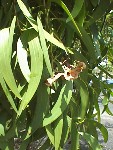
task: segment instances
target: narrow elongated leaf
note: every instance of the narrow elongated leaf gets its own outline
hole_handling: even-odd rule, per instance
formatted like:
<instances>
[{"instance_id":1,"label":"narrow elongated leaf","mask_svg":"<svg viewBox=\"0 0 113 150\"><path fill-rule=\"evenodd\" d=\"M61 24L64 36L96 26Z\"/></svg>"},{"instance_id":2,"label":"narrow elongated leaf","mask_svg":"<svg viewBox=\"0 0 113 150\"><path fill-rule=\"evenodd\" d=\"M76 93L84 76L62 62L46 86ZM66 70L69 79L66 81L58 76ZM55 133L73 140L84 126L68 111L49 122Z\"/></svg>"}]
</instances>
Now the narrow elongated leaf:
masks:
<instances>
[{"instance_id":1,"label":"narrow elongated leaf","mask_svg":"<svg viewBox=\"0 0 113 150\"><path fill-rule=\"evenodd\" d=\"M84 1L85 0L76 0L72 11L71 14L73 17L74 18L78 15L83 5ZM68 17L66 21L67 22L69 22L71 19Z\"/></svg>"},{"instance_id":2,"label":"narrow elongated leaf","mask_svg":"<svg viewBox=\"0 0 113 150\"><path fill-rule=\"evenodd\" d=\"M60 94L56 103L51 111L51 113L45 118L43 122L43 126L45 126L49 124L55 120L61 115L68 105L70 101L72 94L72 82L70 81L68 81L63 87L61 90Z\"/></svg>"},{"instance_id":3,"label":"narrow elongated leaf","mask_svg":"<svg viewBox=\"0 0 113 150\"><path fill-rule=\"evenodd\" d=\"M41 45L43 51L44 57L46 64L47 67L50 74L51 76L52 74L52 70L50 61L48 53L48 50L46 44L45 37L43 36L44 34L44 32L42 24L39 18L37 17L38 28L39 30L39 34Z\"/></svg>"},{"instance_id":4,"label":"narrow elongated leaf","mask_svg":"<svg viewBox=\"0 0 113 150\"><path fill-rule=\"evenodd\" d=\"M85 27L83 27L80 25L78 25L81 32L82 36L80 37L87 49L91 58L90 62L92 63L95 62L96 58L95 52L95 48L94 48L92 40L84 28Z\"/></svg>"},{"instance_id":5,"label":"narrow elongated leaf","mask_svg":"<svg viewBox=\"0 0 113 150\"><path fill-rule=\"evenodd\" d=\"M38 32L38 28L37 23L33 18L29 12L24 4L21 0L17 0L19 6L25 16L34 29ZM44 35L46 39L55 45L66 51L68 51L67 47L66 49L65 46L62 44L64 43L59 42L56 38L52 37L54 36L48 33L48 32L44 30L43 33L44 31Z\"/></svg>"},{"instance_id":6,"label":"narrow elongated leaf","mask_svg":"<svg viewBox=\"0 0 113 150\"><path fill-rule=\"evenodd\" d=\"M100 42L99 38L99 34L98 29L96 25L97 24L93 24L91 27L91 30L93 35L93 39L96 51L96 56L98 57L102 57L101 55L100 46L99 40Z\"/></svg>"},{"instance_id":7,"label":"narrow elongated leaf","mask_svg":"<svg viewBox=\"0 0 113 150\"><path fill-rule=\"evenodd\" d=\"M22 101L19 108L18 115L20 115L24 109L25 109L27 105L30 101L35 93L37 89L41 78L43 66L43 55L41 47L39 41L38 37L33 38L30 42L29 40L29 46L31 58L31 69L30 80L28 86L27 92L23 95L22 100ZM30 38L31 40L32 34L32 33L29 33Z\"/></svg>"},{"instance_id":8,"label":"narrow elongated leaf","mask_svg":"<svg viewBox=\"0 0 113 150\"><path fill-rule=\"evenodd\" d=\"M77 80L79 81L76 81L78 87L79 87L81 99L81 107L80 111L81 109L80 113L80 117L83 119L85 116L87 110L89 98L89 95L88 90L86 84L81 80Z\"/></svg>"},{"instance_id":9,"label":"narrow elongated leaf","mask_svg":"<svg viewBox=\"0 0 113 150\"><path fill-rule=\"evenodd\" d=\"M9 58L9 60L8 58L9 62L11 61L12 47L13 39L15 26L16 18L16 16L14 16L14 17L11 24L9 36L8 43L8 48L9 48L7 56L8 54Z\"/></svg>"},{"instance_id":10,"label":"narrow elongated leaf","mask_svg":"<svg viewBox=\"0 0 113 150\"><path fill-rule=\"evenodd\" d=\"M73 17L67 7L63 2L64 1L59 0L55 1L57 0L51 0L51 2L54 2L61 6L65 11L73 23L76 31L79 35L80 36L82 36L81 32Z\"/></svg>"},{"instance_id":11,"label":"narrow elongated leaf","mask_svg":"<svg viewBox=\"0 0 113 150\"><path fill-rule=\"evenodd\" d=\"M110 3L110 0L103 0L105 1L100 1L99 5L98 6L92 15L91 18L87 24L88 27L90 25L103 16L109 7Z\"/></svg>"},{"instance_id":12,"label":"narrow elongated leaf","mask_svg":"<svg viewBox=\"0 0 113 150\"><path fill-rule=\"evenodd\" d=\"M17 111L17 109L13 99L10 93L10 91L9 91L5 82L1 75L1 72L0 74L0 83L4 91L6 96L12 107L15 111L16 113Z\"/></svg>"},{"instance_id":13,"label":"narrow elongated leaf","mask_svg":"<svg viewBox=\"0 0 113 150\"><path fill-rule=\"evenodd\" d=\"M17 97L21 99L21 97L18 91L15 81L12 71L10 63L10 57L8 57L12 55L11 54L12 51L10 50L11 46L9 46L9 44L8 40L10 39L9 30L10 29L6 28L0 31L0 57L1 55L0 60L0 66L2 75L5 80L7 84L11 90ZM10 45L12 44L11 42ZM12 37L12 34L11 35Z\"/></svg>"},{"instance_id":14,"label":"narrow elongated leaf","mask_svg":"<svg viewBox=\"0 0 113 150\"><path fill-rule=\"evenodd\" d=\"M89 143L93 150L102 150L101 146L99 145L98 140L91 135L87 133L79 132L80 136L81 134L85 140Z\"/></svg>"},{"instance_id":15,"label":"narrow elongated leaf","mask_svg":"<svg viewBox=\"0 0 113 150\"><path fill-rule=\"evenodd\" d=\"M93 63L94 62L96 58L95 54L95 50L92 42L91 39L85 30L82 26L77 24L74 20L70 12L66 6L61 0L56 0L58 1L54 0L50 0L53 2L57 3L58 4L63 8L70 18L72 20L74 29L79 36L82 40L84 44L88 50L89 53L91 57L91 63Z\"/></svg>"},{"instance_id":16,"label":"narrow elongated leaf","mask_svg":"<svg viewBox=\"0 0 113 150\"><path fill-rule=\"evenodd\" d=\"M45 126L47 134L50 140L53 145L55 144L54 137L54 132L51 126L51 124L50 124L46 126Z\"/></svg>"},{"instance_id":17,"label":"narrow elongated leaf","mask_svg":"<svg viewBox=\"0 0 113 150\"><path fill-rule=\"evenodd\" d=\"M104 138L104 141L107 142L108 138L108 132L106 128L104 127L105 126L100 123L96 121L92 120L88 120L89 122L89 124L90 122L92 126L98 127L102 134Z\"/></svg>"},{"instance_id":18,"label":"narrow elongated leaf","mask_svg":"<svg viewBox=\"0 0 113 150\"><path fill-rule=\"evenodd\" d=\"M75 123L72 119L71 122L71 150L77 150L79 147L79 135L77 127L75 124Z\"/></svg>"},{"instance_id":19,"label":"narrow elongated leaf","mask_svg":"<svg viewBox=\"0 0 113 150\"><path fill-rule=\"evenodd\" d=\"M34 112L33 118L29 127L27 133L25 137L25 139L29 138L38 128L43 126L43 119L44 119L48 104L48 100L49 102L48 97L47 87L43 82L41 83L40 83L37 93L37 99L36 106Z\"/></svg>"},{"instance_id":20,"label":"narrow elongated leaf","mask_svg":"<svg viewBox=\"0 0 113 150\"><path fill-rule=\"evenodd\" d=\"M0 126L0 136L4 136L5 135L4 128L4 127L1 123Z\"/></svg>"},{"instance_id":21,"label":"narrow elongated leaf","mask_svg":"<svg viewBox=\"0 0 113 150\"><path fill-rule=\"evenodd\" d=\"M17 46L17 56L19 64L21 70L23 75L27 81L28 83L30 79L30 70L28 65L27 56L27 52L23 47L23 45L20 39L18 39Z\"/></svg>"},{"instance_id":22,"label":"narrow elongated leaf","mask_svg":"<svg viewBox=\"0 0 113 150\"><path fill-rule=\"evenodd\" d=\"M55 145L55 150L56 150L60 149L61 150L60 146L61 137L62 135L63 121L63 116L62 115L55 121L54 125L55 125L54 131Z\"/></svg>"},{"instance_id":23,"label":"narrow elongated leaf","mask_svg":"<svg viewBox=\"0 0 113 150\"><path fill-rule=\"evenodd\" d=\"M80 115L82 119L85 115L87 110L89 98L89 95L87 87L83 82L81 85L80 83L80 89L81 103L81 115Z\"/></svg>"},{"instance_id":24,"label":"narrow elongated leaf","mask_svg":"<svg viewBox=\"0 0 113 150\"><path fill-rule=\"evenodd\" d=\"M63 113L65 114L63 117L63 127L62 131L61 142L60 143L62 149L63 147L66 142L67 141L70 128L70 123L69 125L67 114Z\"/></svg>"},{"instance_id":25,"label":"narrow elongated leaf","mask_svg":"<svg viewBox=\"0 0 113 150\"><path fill-rule=\"evenodd\" d=\"M105 110L109 115L113 116L113 112L110 110L108 106L105 106Z\"/></svg>"},{"instance_id":26,"label":"narrow elongated leaf","mask_svg":"<svg viewBox=\"0 0 113 150\"><path fill-rule=\"evenodd\" d=\"M85 18L86 12L85 4L83 3L82 7L79 13L76 18L76 22L80 25L83 26Z\"/></svg>"},{"instance_id":27,"label":"narrow elongated leaf","mask_svg":"<svg viewBox=\"0 0 113 150\"><path fill-rule=\"evenodd\" d=\"M101 121L100 110L98 101L98 97L95 93L94 96L94 105L97 112L98 123L99 122Z\"/></svg>"}]
</instances>

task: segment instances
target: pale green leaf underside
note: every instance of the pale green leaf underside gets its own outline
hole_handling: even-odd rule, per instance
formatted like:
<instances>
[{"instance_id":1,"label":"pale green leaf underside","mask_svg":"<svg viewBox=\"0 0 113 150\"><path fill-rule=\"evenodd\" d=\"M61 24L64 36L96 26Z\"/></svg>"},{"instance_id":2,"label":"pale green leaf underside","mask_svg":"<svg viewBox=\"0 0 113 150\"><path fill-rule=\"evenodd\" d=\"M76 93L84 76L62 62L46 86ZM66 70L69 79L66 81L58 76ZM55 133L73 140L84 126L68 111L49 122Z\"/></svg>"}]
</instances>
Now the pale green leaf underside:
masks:
<instances>
[{"instance_id":1,"label":"pale green leaf underside","mask_svg":"<svg viewBox=\"0 0 113 150\"><path fill-rule=\"evenodd\" d=\"M20 39L18 39L17 46L17 56L19 64L21 70L23 75L27 81L28 83L30 79L30 70L28 64L27 56L27 52L23 47L23 45Z\"/></svg>"}]
</instances>

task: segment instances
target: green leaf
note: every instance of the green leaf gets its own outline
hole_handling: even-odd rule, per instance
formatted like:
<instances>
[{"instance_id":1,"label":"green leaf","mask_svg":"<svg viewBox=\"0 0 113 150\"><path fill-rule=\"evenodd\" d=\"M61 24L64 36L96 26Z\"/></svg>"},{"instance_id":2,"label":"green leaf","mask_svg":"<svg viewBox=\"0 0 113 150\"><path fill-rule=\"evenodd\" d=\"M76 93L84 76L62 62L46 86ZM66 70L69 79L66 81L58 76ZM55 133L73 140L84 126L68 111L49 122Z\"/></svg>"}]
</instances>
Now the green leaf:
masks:
<instances>
[{"instance_id":1,"label":"green leaf","mask_svg":"<svg viewBox=\"0 0 113 150\"><path fill-rule=\"evenodd\" d=\"M108 101L109 102L107 95L106 97L105 95L102 101L103 106L104 105L108 105Z\"/></svg>"},{"instance_id":2,"label":"green leaf","mask_svg":"<svg viewBox=\"0 0 113 150\"><path fill-rule=\"evenodd\" d=\"M51 2L54 2L61 6L67 14L73 23L76 31L80 36L82 36L81 32L73 17L67 7L61 0L56 0L58 1L54 0L51 0Z\"/></svg>"},{"instance_id":3,"label":"green leaf","mask_svg":"<svg viewBox=\"0 0 113 150\"><path fill-rule=\"evenodd\" d=\"M17 56L19 64L21 70L23 75L27 81L28 83L30 79L30 70L28 64L27 56L27 52L24 47L20 39L18 39L17 46Z\"/></svg>"},{"instance_id":4,"label":"green leaf","mask_svg":"<svg viewBox=\"0 0 113 150\"><path fill-rule=\"evenodd\" d=\"M89 53L91 57L91 62L94 62L96 58L95 54L95 50L93 44L93 43L90 37L82 26L76 23L73 18L70 12L66 6L61 0L56 0L58 1L54 0L51 0L51 1L56 3L60 5L65 11L68 15L72 21L73 25L73 27L76 32L82 40L88 50Z\"/></svg>"},{"instance_id":5,"label":"green leaf","mask_svg":"<svg viewBox=\"0 0 113 150\"><path fill-rule=\"evenodd\" d=\"M78 25L81 32L82 36L80 37L84 44L87 49L90 56L90 60L91 58L90 62L93 63L94 63L97 58L96 57L95 53L95 49L91 38L88 34L84 28L85 27L83 27L80 25Z\"/></svg>"},{"instance_id":6,"label":"green leaf","mask_svg":"<svg viewBox=\"0 0 113 150\"><path fill-rule=\"evenodd\" d=\"M81 9L79 13L76 18L76 22L80 25L83 26L85 18L86 12L85 8L85 4L83 4Z\"/></svg>"},{"instance_id":7,"label":"green leaf","mask_svg":"<svg viewBox=\"0 0 113 150\"><path fill-rule=\"evenodd\" d=\"M91 16L90 20L88 21L87 26L89 26L95 22L97 20L103 16L106 12L109 7L110 1L111 0L103 0L105 1L100 1L99 5L98 6L94 11L94 12Z\"/></svg>"},{"instance_id":8,"label":"green leaf","mask_svg":"<svg viewBox=\"0 0 113 150\"><path fill-rule=\"evenodd\" d=\"M101 146L99 145L98 140L91 135L87 133L81 132L78 133L83 136L83 137L89 144L93 150L102 150Z\"/></svg>"},{"instance_id":9,"label":"green leaf","mask_svg":"<svg viewBox=\"0 0 113 150\"><path fill-rule=\"evenodd\" d=\"M67 113L65 114L64 112L63 121L63 127L62 132L61 143L60 144L62 148L63 148L63 147L66 142L67 141L70 128L70 125L68 119Z\"/></svg>"},{"instance_id":10,"label":"green leaf","mask_svg":"<svg viewBox=\"0 0 113 150\"><path fill-rule=\"evenodd\" d=\"M51 113L46 117L45 117L43 122L43 126L45 126L51 123L55 120L61 115L68 105L70 101L72 94L72 82L70 81L68 81L63 87L61 90L60 94L56 103L51 111Z\"/></svg>"},{"instance_id":11,"label":"green leaf","mask_svg":"<svg viewBox=\"0 0 113 150\"><path fill-rule=\"evenodd\" d=\"M63 116L62 115L55 121L54 125L55 125L54 131L55 145L55 150L58 150L60 148L61 150L60 145L60 143L62 134L63 122Z\"/></svg>"},{"instance_id":12,"label":"green leaf","mask_svg":"<svg viewBox=\"0 0 113 150\"><path fill-rule=\"evenodd\" d=\"M100 43L100 38L99 34L100 34L96 25L97 24L93 24L90 29L91 29L91 31L93 38L94 43L96 51L95 50L96 54L96 57L100 58L99 57L101 58L101 56L102 58L100 49L100 45L99 41Z\"/></svg>"},{"instance_id":13,"label":"green leaf","mask_svg":"<svg viewBox=\"0 0 113 150\"><path fill-rule=\"evenodd\" d=\"M91 125L96 127L99 128L99 129L101 132L104 138L104 142L107 142L108 140L108 132L106 128L104 127L105 126L100 123L96 121L92 120L86 120L90 122L88 123L91 123Z\"/></svg>"},{"instance_id":14,"label":"green leaf","mask_svg":"<svg viewBox=\"0 0 113 150\"><path fill-rule=\"evenodd\" d=\"M45 37L43 36L44 34L44 32L42 24L39 18L37 17L38 28L39 30L39 35L41 46L43 51L44 57L46 64L47 67L50 74L51 76L52 74L52 70L50 61L48 53L48 50L46 44Z\"/></svg>"},{"instance_id":15,"label":"green leaf","mask_svg":"<svg viewBox=\"0 0 113 150\"><path fill-rule=\"evenodd\" d=\"M77 150L79 147L79 135L77 127L74 120L71 120L71 150Z\"/></svg>"},{"instance_id":16,"label":"green leaf","mask_svg":"<svg viewBox=\"0 0 113 150\"><path fill-rule=\"evenodd\" d=\"M94 96L94 105L97 112L98 122L102 121L101 120L100 111L98 100L98 95L97 97L95 93Z\"/></svg>"},{"instance_id":17,"label":"green leaf","mask_svg":"<svg viewBox=\"0 0 113 150\"><path fill-rule=\"evenodd\" d=\"M9 34L9 29L7 28L6 28L0 31L0 57L1 55L0 60L0 66L2 75L5 80L7 84L11 90L17 97L21 99L21 97L18 91L17 87L12 71L10 63L11 63L10 60L11 52L12 52L10 48L11 48L12 43L10 43L8 42L11 37L12 39L12 34ZM10 32L13 30L14 29L10 29Z\"/></svg>"},{"instance_id":18,"label":"green leaf","mask_svg":"<svg viewBox=\"0 0 113 150\"><path fill-rule=\"evenodd\" d=\"M17 0L18 4L24 15L35 30L38 32L38 28L37 23L33 18L29 12L24 4L21 0ZM68 49L64 46L62 42L59 42L56 38L52 37L54 36L48 33L48 32L44 30L43 33L44 31L44 35L45 39L46 39L55 45L62 49L66 51L68 51Z\"/></svg>"},{"instance_id":19,"label":"green leaf","mask_svg":"<svg viewBox=\"0 0 113 150\"><path fill-rule=\"evenodd\" d=\"M25 139L29 138L38 128L43 126L43 120L45 116L47 110L48 104L48 100L49 102L48 96L47 87L41 79L42 83L41 82L38 88L37 94L37 98L36 105L34 112L34 114L32 118L33 118L29 127L27 133L25 137ZM44 71L43 74L45 73Z\"/></svg>"},{"instance_id":20,"label":"green leaf","mask_svg":"<svg viewBox=\"0 0 113 150\"><path fill-rule=\"evenodd\" d=\"M54 145L55 144L54 137L54 132L51 126L51 124L50 124L46 126L45 126L47 134L49 138L51 143Z\"/></svg>"},{"instance_id":21,"label":"green leaf","mask_svg":"<svg viewBox=\"0 0 113 150\"><path fill-rule=\"evenodd\" d=\"M93 6L96 7L98 4L99 0L90 0Z\"/></svg>"},{"instance_id":22,"label":"green leaf","mask_svg":"<svg viewBox=\"0 0 113 150\"><path fill-rule=\"evenodd\" d=\"M6 84L3 78L2 77L1 72L0 75L0 83L4 91L6 96L12 107L15 111L16 113L17 111L17 109L13 99L11 95L9 90L8 89Z\"/></svg>"},{"instance_id":23,"label":"green leaf","mask_svg":"<svg viewBox=\"0 0 113 150\"><path fill-rule=\"evenodd\" d=\"M9 36L8 43L9 46L8 47L9 51L8 49L7 54L9 56L8 60L10 61L8 62L11 62L11 58L12 50L12 46L14 33L16 20L16 16L14 16L14 17L11 24Z\"/></svg>"},{"instance_id":24,"label":"green leaf","mask_svg":"<svg viewBox=\"0 0 113 150\"><path fill-rule=\"evenodd\" d=\"M5 136L4 127L1 123L0 126L0 136Z\"/></svg>"},{"instance_id":25,"label":"green leaf","mask_svg":"<svg viewBox=\"0 0 113 150\"><path fill-rule=\"evenodd\" d=\"M87 86L82 80L76 80L75 83L76 83L78 87L80 92L81 102L80 115L80 116L83 120L84 118L85 117L88 106L89 98L89 94Z\"/></svg>"},{"instance_id":26,"label":"green leaf","mask_svg":"<svg viewBox=\"0 0 113 150\"><path fill-rule=\"evenodd\" d=\"M113 112L109 109L108 105L105 106L105 110L109 115L113 116Z\"/></svg>"},{"instance_id":27,"label":"green leaf","mask_svg":"<svg viewBox=\"0 0 113 150\"><path fill-rule=\"evenodd\" d=\"M73 10L72 10L71 14L73 17L74 18L78 15L83 5L84 1L85 0L76 0L74 4ZM66 21L67 22L71 21L70 17L68 17Z\"/></svg>"},{"instance_id":28,"label":"green leaf","mask_svg":"<svg viewBox=\"0 0 113 150\"><path fill-rule=\"evenodd\" d=\"M41 47L39 41L38 37L36 37L32 39L30 38L34 35L33 34L32 32L29 32L29 38L32 40L28 42L29 46L29 47L31 59L31 69L30 80L28 85L27 92L25 92L22 98L22 101L19 108L18 114L19 116L26 107L31 100L37 89L41 78L43 67L43 55Z\"/></svg>"}]
</instances>

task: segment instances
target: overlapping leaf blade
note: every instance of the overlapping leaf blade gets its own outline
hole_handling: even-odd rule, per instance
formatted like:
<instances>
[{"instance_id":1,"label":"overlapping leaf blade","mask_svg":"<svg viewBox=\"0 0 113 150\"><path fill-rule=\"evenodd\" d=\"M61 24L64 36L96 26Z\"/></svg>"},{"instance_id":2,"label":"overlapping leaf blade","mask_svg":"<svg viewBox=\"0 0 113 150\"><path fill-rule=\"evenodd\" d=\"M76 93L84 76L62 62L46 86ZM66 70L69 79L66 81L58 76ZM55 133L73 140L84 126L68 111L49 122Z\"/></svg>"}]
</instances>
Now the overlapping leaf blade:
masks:
<instances>
[{"instance_id":1,"label":"overlapping leaf blade","mask_svg":"<svg viewBox=\"0 0 113 150\"><path fill-rule=\"evenodd\" d=\"M99 144L97 139L91 135L87 133L79 132L79 134L83 136L83 137L90 145L93 150L102 150L101 146Z\"/></svg>"},{"instance_id":2,"label":"overlapping leaf blade","mask_svg":"<svg viewBox=\"0 0 113 150\"><path fill-rule=\"evenodd\" d=\"M82 8L84 1L85 0L76 0L72 11L71 14L73 17L74 18L77 16ZM67 22L69 22L71 19L68 17L66 21Z\"/></svg>"},{"instance_id":3,"label":"overlapping leaf blade","mask_svg":"<svg viewBox=\"0 0 113 150\"><path fill-rule=\"evenodd\" d=\"M8 89L6 84L0 72L0 83L4 91L6 96L12 107L15 111L16 113L17 111L17 109L13 99L11 95L9 90Z\"/></svg>"},{"instance_id":4,"label":"overlapping leaf blade","mask_svg":"<svg viewBox=\"0 0 113 150\"><path fill-rule=\"evenodd\" d=\"M44 57L46 64L47 67L50 74L51 76L52 74L52 70L50 61L48 53L48 50L46 44L45 37L43 36L44 34L44 32L42 24L39 18L37 17L38 28L39 30L39 34L41 45L43 51Z\"/></svg>"},{"instance_id":5,"label":"overlapping leaf blade","mask_svg":"<svg viewBox=\"0 0 113 150\"><path fill-rule=\"evenodd\" d=\"M89 53L91 58L91 63L95 61L96 60L95 49L93 45L93 43L90 37L85 30L84 27L80 26L82 25L77 24L73 18L73 17L70 12L66 6L61 0L56 0L58 1L54 0L51 0L51 1L56 3L62 7L67 14L71 20L73 24L73 27L72 27L81 39L88 50Z\"/></svg>"},{"instance_id":6,"label":"overlapping leaf blade","mask_svg":"<svg viewBox=\"0 0 113 150\"><path fill-rule=\"evenodd\" d=\"M51 112L45 119L44 117L43 126L45 126L51 123L55 120L61 115L68 105L70 101L72 94L72 82L70 82L72 81L68 82L65 84L61 90L60 94L56 103L51 111Z\"/></svg>"},{"instance_id":7,"label":"overlapping leaf blade","mask_svg":"<svg viewBox=\"0 0 113 150\"><path fill-rule=\"evenodd\" d=\"M38 33L38 28L37 23L33 18L29 12L24 4L21 0L17 0L19 6L25 16L29 22ZM56 38L52 37L54 36L48 33L48 32L44 30L43 33L44 31L44 35L46 39L55 45L66 51L67 51L67 50L63 44L64 43L59 42Z\"/></svg>"},{"instance_id":8,"label":"overlapping leaf blade","mask_svg":"<svg viewBox=\"0 0 113 150\"><path fill-rule=\"evenodd\" d=\"M81 103L80 116L83 120L84 118L85 117L88 106L89 96L89 94L87 86L84 81L80 80L79 80L77 81L76 82L76 83L80 91L81 101Z\"/></svg>"},{"instance_id":9,"label":"overlapping leaf blade","mask_svg":"<svg viewBox=\"0 0 113 150\"><path fill-rule=\"evenodd\" d=\"M108 132L106 128L105 128L103 124L102 126L102 124L98 122L93 120L89 120L89 124L90 122L91 124L92 125L99 128L104 138L104 141L107 142L108 138Z\"/></svg>"},{"instance_id":10,"label":"overlapping leaf blade","mask_svg":"<svg viewBox=\"0 0 113 150\"><path fill-rule=\"evenodd\" d=\"M6 28L0 31L0 57L1 55L0 60L0 66L2 75L5 80L7 84L11 90L15 95L16 96L21 99L21 97L18 91L17 87L12 71L10 61L11 61L12 45L12 37L14 33L14 24L16 20L14 17L14 20L12 22L13 25L11 25L10 32L9 34L9 30L10 29Z\"/></svg>"},{"instance_id":11,"label":"overlapping leaf blade","mask_svg":"<svg viewBox=\"0 0 113 150\"><path fill-rule=\"evenodd\" d=\"M28 86L27 92L25 93L24 94L22 98L22 101L19 108L18 115L20 115L24 109L25 109L27 105L30 101L35 93L37 89L41 78L43 67L43 54L39 41L38 37L36 37L32 39L31 40L32 33L29 33L29 34L31 41L29 41L29 47L31 58L31 69L30 80Z\"/></svg>"}]
</instances>

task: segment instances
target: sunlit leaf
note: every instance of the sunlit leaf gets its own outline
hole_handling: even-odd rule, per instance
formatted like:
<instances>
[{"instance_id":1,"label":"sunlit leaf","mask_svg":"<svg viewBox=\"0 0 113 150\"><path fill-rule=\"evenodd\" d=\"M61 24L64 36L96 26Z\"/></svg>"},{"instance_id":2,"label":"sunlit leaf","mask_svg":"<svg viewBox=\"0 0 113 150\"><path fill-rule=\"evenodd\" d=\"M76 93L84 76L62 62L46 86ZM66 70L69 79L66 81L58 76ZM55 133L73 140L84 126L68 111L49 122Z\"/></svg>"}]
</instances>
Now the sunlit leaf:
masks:
<instances>
[{"instance_id":1,"label":"sunlit leaf","mask_svg":"<svg viewBox=\"0 0 113 150\"><path fill-rule=\"evenodd\" d=\"M0 137L1 135L4 136L4 134L5 136L4 127L1 123L0 125Z\"/></svg>"},{"instance_id":2,"label":"sunlit leaf","mask_svg":"<svg viewBox=\"0 0 113 150\"><path fill-rule=\"evenodd\" d=\"M19 6L25 16L30 23L37 32L38 32L38 27L37 23L33 18L29 12L24 4L21 0L17 0ZM64 43L59 42L56 38L52 37L54 36L48 33L48 32L44 30L43 33L44 31L44 35L46 39L55 45L66 51L68 51L68 47L67 49L63 44Z\"/></svg>"},{"instance_id":3,"label":"sunlit leaf","mask_svg":"<svg viewBox=\"0 0 113 150\"><path fill-rule=\"evenodd\" d=\"M9 46L9 42L8 42L10 38L10 35L13 36L11 35L13 34L9 34L9 30L10 29L6 28L0 31L0 57L1 55L0 60L0 64L1 72L7 84L13 93L19 98L21 98L21 97L18 91L17 87L12 71L10 62L11 58L8 56L11 56L11 52L12 52L10 48L12 47L10 46ZM11 43L10 43L11 46L13 44ZM14 30L13 28L12 30ZM11 29L10 30L11 32Z\"/></svg>"},{"instance_id":4,"label":"sunlit leaf","mask_svg":"<svg viewBox=\"0 0 113 150\"><path fill-rule=\"evenodd\" d=\"M50 61L48 53L48 50L46 44L45 37L43 36L44 34L44 32L42 24L39 18L37 17L38 28L39 30L39 34L41 45L43 51L44 57L46 64L47 67L50 74L51 76L52 74L52 70Z\"/></svg>"},{"instance_id":5,"label":"sunlit leaf","mask_svg":"<svg viewBox=\"0 0 113 150\"><path fill-rule=\"evenodd\" d=\"M77 86L79 87L81 99L81 104L80 113L80 117L83 119L85 116L88 106L89 98L89 94L87 86L82 80L77 80L79 81L76 81Z\"/></svg>"},{"instance_id":6,"label":"sunlit leaf","mask_svg":"<svg viewBox=\"0 0 113 150\"><path fill-rule=\"evenodd\" d=\"M54 137L54 132L51 126L51 124L50 124L46 126L45 126L47 134L50 140L53 145L55 144Z\"/></svg>"},{"instance_id":7,"label":"sunlit leaf","mask_svg":"<svg viewBox=\"0 0 113 150\"><path fill-rule=\"evenodd\" d=\"M30 70L28 64L27 56L27 52L24 48L22 43L20 39L18 39L17 46L17 56L19 64L21 70L23 75L28 82L29 82L30 78Z\"/></svg>"},{"instance_id":8,"label":"sunlit leaf","mask_svg":"<svg viewBox=\"0 0 113 150\"><path fill-rule=\"evenodd\" d=\"M22 98L22 101L19 108L18 114L19 116L26 107L31 100L37 89L41 78L43 66L43 55L41 47L39 41L38 37L33 38L30 42L29 40L29 47L31 59L31 69L30 80L28 85L27 92L26 91ZM33 33L29 33L30 39L32 35L32 34Z\"/></svg>"},{"instance_id":9,"label":"sunlit leaf","mask_svg":"<svg viewBox=\"0 0 113 150\"><path fill-rule=\"evenodd\" d=\"M65 11L73 23L76 31L80 36L82 36L81 32L73 17L67 7L63 2L64 1L59 0L55 1L57 0L51 0L51 2L54 2L61 6Z\"/></svg>"}]
</instances>

